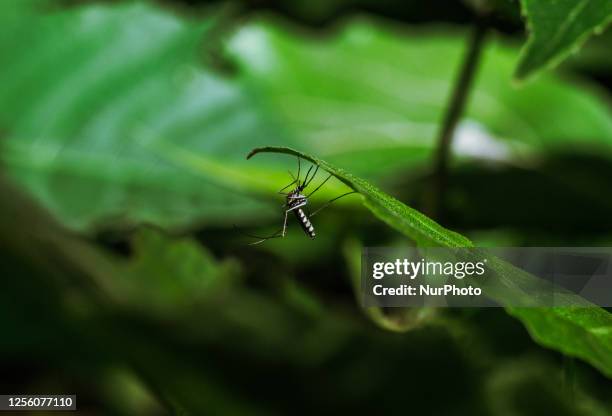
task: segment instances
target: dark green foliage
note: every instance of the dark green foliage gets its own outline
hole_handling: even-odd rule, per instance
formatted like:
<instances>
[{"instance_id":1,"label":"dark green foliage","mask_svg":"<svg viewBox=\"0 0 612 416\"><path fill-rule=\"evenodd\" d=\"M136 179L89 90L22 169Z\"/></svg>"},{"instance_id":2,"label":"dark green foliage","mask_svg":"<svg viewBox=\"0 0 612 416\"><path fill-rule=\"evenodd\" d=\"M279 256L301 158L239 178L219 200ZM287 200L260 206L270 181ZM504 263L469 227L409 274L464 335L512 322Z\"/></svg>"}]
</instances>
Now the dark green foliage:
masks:
<instances>
[{"instance_id":1,"label":"dark green foliage","mask_svg":"<svg viewBox=\"0 0 612 416\"><path fill-rule=\"evenodd\" d=\"M429 5L345 0L330 2L269 2L272 12L249 14L256 6L216 4L206 8L184 6L209 2L110 2L27 0L0 3L0 195L0 319L4 393L76 393L82 414L284 415L289 414L402 414L503 415L528 414L607 415L612 407L612 318L602 308L453 310L361 308L358 300L359 254L362 247L412 244L453 247L476 245L609 245L612 240L609 187L612 176L612 121L606 79L609 59L600 38L587 55L576 55L558 72L544 72L520 89L511 82L515 72L521 79L558 63L609 20L608 2L522 2L532 35L519 59L518 41L490 29L467 108L455 133L444 221L436 221L419 212L431 183L434 141L469 33L470 10L495 10L496 18L516 19L517 4L486 2ZM283 216L277 191L292 180L286 170L296 172L296 154L335 175L311 200L312 209L349 189L357 191L313 218L318 237L311 241L291 222L287 237L255 246L233 227L258 235L277 231ZM488 290L507 290L503 283L529 284L531 277L499 263L500 286ZM278 17L280 13L318 22L341 16L332 26L305 29ZM342 14L355 6L397 19L393 22L369 15ZM252 150L278 153L244 158ZM584 67L601 75L585 79Z\"/></svg>"}]
</instances>

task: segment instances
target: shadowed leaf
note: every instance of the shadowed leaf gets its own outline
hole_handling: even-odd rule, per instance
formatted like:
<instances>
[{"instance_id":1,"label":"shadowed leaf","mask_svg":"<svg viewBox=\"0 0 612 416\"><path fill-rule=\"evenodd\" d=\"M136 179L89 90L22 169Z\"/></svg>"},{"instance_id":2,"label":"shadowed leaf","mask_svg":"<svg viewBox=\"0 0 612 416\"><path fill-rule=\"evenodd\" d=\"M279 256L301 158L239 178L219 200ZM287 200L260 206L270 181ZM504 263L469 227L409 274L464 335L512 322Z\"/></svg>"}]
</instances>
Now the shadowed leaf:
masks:
<instances>
[{"instance_id":1,"label":"shadowed leaf","mask_svg":"<svg viewBox=\"0 0 612 416\"><path fill-rule=\"evenodd\" d=\"M529 39L522 52L521 58L517 66L515 76L519 79L524 79L545 68L551 68L558 64L570 54L577 51L592 33L601 33L612 18L612 3L608 0L559 0L555 1L529 0L521 0L523 12L526 18L530 32Z\"/></svg>"}]
</instances>

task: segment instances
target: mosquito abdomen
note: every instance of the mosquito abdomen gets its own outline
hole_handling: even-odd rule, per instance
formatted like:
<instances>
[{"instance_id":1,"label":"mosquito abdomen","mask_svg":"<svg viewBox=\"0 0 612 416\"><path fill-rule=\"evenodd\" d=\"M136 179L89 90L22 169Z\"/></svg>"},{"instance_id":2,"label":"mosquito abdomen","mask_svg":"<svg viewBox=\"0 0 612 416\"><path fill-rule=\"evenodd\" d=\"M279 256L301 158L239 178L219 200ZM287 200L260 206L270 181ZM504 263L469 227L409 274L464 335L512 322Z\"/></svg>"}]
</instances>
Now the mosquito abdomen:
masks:
<instances>
[{"instance_id":1,"label":"mosquito abdomen","mask_svg":"<svg viewBox=\"0 0 612 416\"><path fill-rule=\"evenodd\" d=\"M314 227L305 213L301 208L298 208L298 209L294 211L297 219L298 219L302 228L307 235L311 238L315 238L316 233L315 235Z\"/></svg>"}]
</instances>

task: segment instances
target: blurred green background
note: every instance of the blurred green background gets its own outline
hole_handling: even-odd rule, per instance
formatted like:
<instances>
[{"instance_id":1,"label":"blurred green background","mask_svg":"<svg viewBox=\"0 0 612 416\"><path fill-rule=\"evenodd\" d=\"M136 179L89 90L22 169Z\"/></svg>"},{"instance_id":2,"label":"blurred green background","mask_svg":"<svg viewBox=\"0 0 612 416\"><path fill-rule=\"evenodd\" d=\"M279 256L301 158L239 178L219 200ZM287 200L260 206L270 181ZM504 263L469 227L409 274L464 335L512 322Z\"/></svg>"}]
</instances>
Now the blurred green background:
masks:
<instances>
[{"instance_id":1,"label":"blurred green background","mask_svg":"<svg viewBox=\"0 0 612 416\"><path fill-rule=\"evenodd\" d=\"M521 323L502 309L392 310L362 309L357 298L361 247L413 244L363 209L359 197L346 197L313 218L318 237L312 241L291 221L287 237L252 246L243 233L266 235L279 229L283 216L278 190L290 182L296 158L268 153L246 161L247 152L258 146L289 146L323 158L374 184L412 207L426 211L438 136L476 19L486 14L487 32L465 110L453 132L448 184L437 221L482 246L609 246L612 241L612 201L611 32L600 32L553 70L543 70L527 82L512 78L526 34L518 1L318 1L96 1L9 0L0 4L0 191L0 300L2 393L76 394L80 414L157 415L413 414L442 415L612 415L612 369L573 358L569 332L550 332L556 343L542 347ZM592 345L604 355L612 350L612 325L602 321ZM333 178L310 201L315 208L347 189Z\"/></svg>"}]
</instances>

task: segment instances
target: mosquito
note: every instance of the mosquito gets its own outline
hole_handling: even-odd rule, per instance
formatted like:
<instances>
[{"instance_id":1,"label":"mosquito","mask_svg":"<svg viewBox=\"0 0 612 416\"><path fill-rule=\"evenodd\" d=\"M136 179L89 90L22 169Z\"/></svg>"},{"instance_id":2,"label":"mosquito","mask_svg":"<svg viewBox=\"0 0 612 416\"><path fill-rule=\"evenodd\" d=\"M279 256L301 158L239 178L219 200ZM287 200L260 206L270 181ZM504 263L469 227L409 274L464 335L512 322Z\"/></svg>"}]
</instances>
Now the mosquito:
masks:
<instances>
[{"instance_id":1,"label":"mosquito","mask_svg":"<svg viewBox=\"0 0 612 416\"><path fill-rule=\"evenodd\" d=\"M305 234L311 238L315 238L316 234L311 218L335 201L345 196L355 193L355 191L345 193L328 201L311 214L306 212L310 197L318 191L333 175L331 174L313 190L307 194L304 192L313 181L318 173L319 165L313 170L314 165L310 166L303 180L300 179L301 163L301 158L298 157L298 169L296 178L290 171L289 173L294 180L277 192L285 197L284 210L284 219L282 228L270 236L262 237L247 234L248 236L259 239L249 245L255 245L274 238L283 238L286 234L289 213L293 213ZM282 192L294 185L296 186L288 192Z\"/></svg>"}]
</instances>

